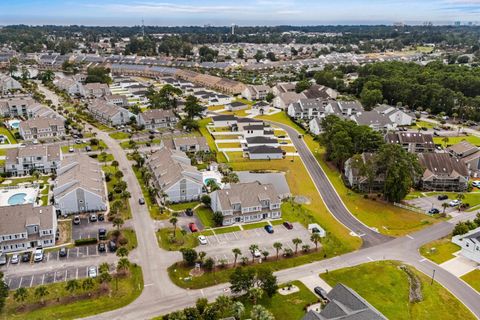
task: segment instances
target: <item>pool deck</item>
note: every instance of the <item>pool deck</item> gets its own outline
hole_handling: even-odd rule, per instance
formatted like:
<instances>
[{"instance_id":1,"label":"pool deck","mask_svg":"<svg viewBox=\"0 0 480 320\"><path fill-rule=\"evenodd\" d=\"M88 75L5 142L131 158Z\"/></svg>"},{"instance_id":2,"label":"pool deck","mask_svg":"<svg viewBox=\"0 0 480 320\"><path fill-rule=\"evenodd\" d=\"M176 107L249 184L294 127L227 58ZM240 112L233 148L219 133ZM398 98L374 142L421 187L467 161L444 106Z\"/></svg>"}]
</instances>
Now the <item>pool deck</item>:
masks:
<instances>
[{"instance_id":1,"label":"pool deck","mask_svg":"<svg viewBox=\"0 0 480 320\"><path fill-rule=\"evenodd\" d=\"M0 206L11 206L14 204L9 204L9 199L17 194L25 194L25 201L22 203L18 203L21 204L30 203L34 203L37 197L39 190L38 188L28 187L19 187L17 188L0 188Z\"/></svg>"}]
</instances>

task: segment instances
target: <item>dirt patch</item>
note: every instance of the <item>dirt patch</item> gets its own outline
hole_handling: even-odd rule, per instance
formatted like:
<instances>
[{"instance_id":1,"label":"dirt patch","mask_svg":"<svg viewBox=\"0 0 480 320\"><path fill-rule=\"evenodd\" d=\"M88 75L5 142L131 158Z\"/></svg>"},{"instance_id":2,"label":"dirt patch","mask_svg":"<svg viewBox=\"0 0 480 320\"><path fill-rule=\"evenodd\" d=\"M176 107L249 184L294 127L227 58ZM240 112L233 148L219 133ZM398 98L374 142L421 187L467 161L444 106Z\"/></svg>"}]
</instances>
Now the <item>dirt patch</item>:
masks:
<instances>
[{"instance_id":1,"label":"dirt patch","mask_svg":"<svg viewBox=\"0 0 480 320\"><path fill-rule=\"evenodd\" d=\"M305 196L297 195L299 196L295 196L294 199L295 203L302 204L310 204L311 202L310 198L309 198Z\"/></svg>"},{"instance_id":2,"label":"dirt patch","mask_svg":"<svg viewBox=\"0 0 480 320\"><path fill-rule=\"evenodd\" d=\"M72 220L70 219L67 219L63 220L59 220L58 222L59 238L57 242L56 241L56 245L60 245L73 242L72 241Z\"/></svg>"},{"instance_id":3,"label":"dirt patch","mask_svg":"<svg viewBox=\"0 0 480 320\"><path fill-rule=\"evenodd\" d=\"M411 269L404 265L402 265L398 267L407 274L409 281L410 286L409 295L409 301L412 303L420 302L423 301L422 286L422 284L419 278L415 275Z\"/></svg>"}]
</instances>

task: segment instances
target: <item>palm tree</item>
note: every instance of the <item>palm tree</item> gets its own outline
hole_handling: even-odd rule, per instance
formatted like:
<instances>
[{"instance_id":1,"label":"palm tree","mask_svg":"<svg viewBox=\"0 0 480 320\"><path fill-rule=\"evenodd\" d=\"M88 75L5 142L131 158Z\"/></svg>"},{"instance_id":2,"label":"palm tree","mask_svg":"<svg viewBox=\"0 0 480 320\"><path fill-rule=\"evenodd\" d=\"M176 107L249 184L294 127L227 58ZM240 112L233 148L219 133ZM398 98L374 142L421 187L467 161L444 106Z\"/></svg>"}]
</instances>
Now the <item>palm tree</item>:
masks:
<instances>
[{"instance_id":1,"label":"palm tree","mask_svg":"<svg viewBox=\"0 0 480 320\"><path fill-rule=\"evenodd\" d=\"M76 279L72 279L67 282L66 287L65 287L67 291L69 291L72 295L73 293L73 292L77 290L80 286L77 280Z\"/></svg>"},{"instance_id":2,"label":"palm tree","mask_svg":"<svg viewBox=\"0 0 480 320\"><path fill-rule=\"evenodd\" d=\"M306 244L302 246L302 252L303 250L306 254L310 249L310 245Z\"/></svg>"},{"instance_id":3,"label":"palm tree","mask_svg":"<svg viewBox=\"0 0 480 320\"><path fill-rule=\"evenodd\" d=\"M28 295L28 291L23 287L20 287L15 291L14 296L15 301L23 303L26 299Z\"/></svg>"},{"instance_id":4,"label":"palm tree","mask_svg":"<svg viewBox=\"0 0 480 320\"><path fill-rule=\"evenodd\" d=\"M321 238L319 233L316 232L311 235L310 239L315 245L315 249L317 252L318 248L318 243L321 242Z\"/></svg>"},{"instance_id":5,"label":"palm tree","mask_svg":"<svg viewBox=\"0 0 480 320\"><path fill-rule=\"evenodd\" d=\"M118 249L116 253L117 256L120 257L124 257L128 256L129 252L127 248L123 246L119 248Z\"/></svg>"},{"instance_id":6,"label":"palm tree","mask_svg":"<svg viewBox=\"0 0 480 320\"><path fill-rule=\"evenodd\" d=\"M98 279L99 279L100 283L107 283L111 281L112 277L108 272L101 272Z\"/></svg>"},{"instance_id":7,"label":"palm tree","mask_svg":"<svg viewBox=\"0 0 480 320\"><path fill-rule=\"evenodd\" d=\"M116 171L119 165L118 161L117 160L113 160L111 164L115 169Z\"/></svg>"},{"instance_id":8,"label":"palm tree","mask_svg":"<svg viewBox=\"0 0 480 320\"><path fill-rule=\"evenodd\" d=\"M124 222L123 218L117 217L112 221L114 227L116 227L118 231L119 231L122 226L123 226Z\"/></svg>"},{"instance_id":9,"label":"palm tree","mask_svg":"<svg viewBox=\"0 0 480 320\"><path fill-rule=\"evenodd\" d=\"M110 265L106 262L102 263L99 267L99 272L101 273L105 272L109 272L110 270Z\"/></svg>"},{"instance_id":10,"label":"palm tree","mask_svg":"<svg viewBox=\"0 0 480 320\"><path fill-rule=\"evenodd\" d=\"M446 208L450 205L448 203L444 202L443 204L442 202L443 211L443 215L445 215Z\"/></svg>"},{"instance_id":11,"label":"palm tree","mask_svg":"<svg viewBox=\"0 0 480 320\"><path fill-rule=\"evenodd\" d=\"M198 254L199 260L202 265L203 263L203 259L205 258L206 254L206 252L202 251L201 250Z\"/></svg>"},{"instance_id":12,"label":"palm tree","mask_svg":"<svg viewBox=\"0 0 480 320\"><path fill-rule=\"evenodd\" d=\"M299 238L294 238L292 241L295 246L295 253L296 255L298 251L298 247L302 242L303 241Z\"/></svg>"},{"instance_id":13,"label":"palm tree","mask_svg":"<svg viewBox=\"0 0 480 320\"><path fill-rule=\"evenodd\" d=\"M238 248L234 248L233 250L232 248L232 252L234 255L234 268L236 265L238 256L242 254L241 250Z\"/></svg>"},{"instance_id":14,"label":"palm tree","mask_svg":"<svg viewBox=\"0 0 480 320\"><path fill-rule=\"evenodd\" d=\"M240 320L245 311L245 307L244 306L240 301L237 301L233 304L232 309L235 319Z\"/></svg>"},{"instance_id":15,"label":"palm tree","mask_svg":"<svg viewBox=\"0 0 480 320\"><path fill-rule=\"evenodd\" d=\"M273 246L276 250L276 257L277 261L279 257L279 252L282 248L283 247L282 243L278 242L275 242L273 245Z\"/></svg>"},{"instance_id":16,"label":"palm tree","mask_svg":"<svg viewBox=\"0 0 480 320\"><path fill-rule=\"evenodd\" d=\"M267 250L263 251L262 252L263 257L264 255L264 260L267 260L267 258L269 255L269 251L265 251Z\"/></svg>"},{"instance_id":17,"label":"palm tree","mask_svg":"<svg viewBox=\"0 0 480 320\"><path fill-rule=\"evenodd\" d=\"M121 271L125 272L128 271L129 267L130 267L130 263L128 259L126 258L122 258L118 261L117 266L117 271Z\"/></svg>"},{"instance_id":18,"label":"palm tree","mask_svg":"<svg viewBox=\"0 0 480 320\"><path fill-rule=\"evenodd\" d=\"M258 300L263 296L263 291L261 288L257 287L253 287L248 290L248 295L250 299L252 299L253 304L256 305Z\"/></svg>"},{"instance_id":19,"label":"palm tree","mask_svg":"<svg viewBox=\"0 0 480 320\"><path fill-rule=\"evenodd\" d=\"M456 199L460 201L461 202L465 197L464 193L458 193L456 197ZM458 207L458 211L460 211L461 205L461 204L462 203L458 204L457 209Z\"/></svg>"},{"instance_id":20,"label":"palm tree","mask_svg":"<svg viewBox=\"0 0 480 320\"><path fill-rule=\"evenodd\" d=\"M259 246L255 244L253 244L249 246L249 250L252 256L252 263L254 262L255 256L255 250L256 252L259 248Z\"/></svg>"},{"instance_id":21,"label":"palm tree","mask_svg":"<svg viewBox=\"0 0 480 320\"><path fill-rule=\"evenodd\" d=\"M82 288L84 291L88 291L92 289L94 287L94 283L92 278L87 278L83 280L82 284Z\"/></svg>"},{"instance_id":22,"label":"palm tree","mask_svg":"<svg viewBox=\"0 0 480 320\"><path fill-rule=\"evenodd\" d=\"M170 218L169 222L173 225L174 229L173 232L173 236L175 239L176 235L176 229L178 221L178 219L174 216L175 217Z\"/></svg>"},{"instance_id":23,"label":"palm tree","mask_svg":"<svg viewBox=\"0 0 480 320\"><path fill-rule=\"evenodd\" d=\"M47 287L42 285L36 288L34 293L36 297L41 299L41 303L44 304L44 299L49 293Z\"/></svg>"},{"instance_id":24,"label":"palm tree","mask_svg":"<svg viewBox=\"0 0 480 320\"><path fill-rule=\"evenodd\" d=\"M444 146L446 147L449 141L449 138L446 136L442 138L442 142L444 142Z\"/></svg>"},{"instance_id":25,"label":"palm tree","mask_svg":"<svg viewBox=\"0 0 480 320\"><path fill-rule=\"evenodd\" d=\"M123 207L123 203L121 201L117 200L116 200L112 202L110 206L110 211L114 214L116 215Z\"/></svg>"}]
</instances>

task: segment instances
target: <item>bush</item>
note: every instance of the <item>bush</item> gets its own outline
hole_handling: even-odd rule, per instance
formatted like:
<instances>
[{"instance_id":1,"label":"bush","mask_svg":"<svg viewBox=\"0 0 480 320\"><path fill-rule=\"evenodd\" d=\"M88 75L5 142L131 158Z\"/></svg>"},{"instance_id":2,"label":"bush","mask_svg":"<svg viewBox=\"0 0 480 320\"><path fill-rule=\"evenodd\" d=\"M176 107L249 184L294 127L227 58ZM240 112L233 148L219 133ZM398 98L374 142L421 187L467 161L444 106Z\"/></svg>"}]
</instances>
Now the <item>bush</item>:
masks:
<instances>
[{"instance_id":1,"label":"bush","mask_svg":"<svg viewBox=\"0 0 480 320\"><path fill-rule=\"evenodd\" d=\"M75 240L75 246L88 245L92 244L96 244L98 240L96 239L98 238L82 238L84 239L79 239Z\"/></svg>"},{"instance_id":2,"label":"bush","mask_svg":"<svg viewBox=\"0 0 480 320\"><path fill-rule=\"evenodd\" d=\"M210 206L211 202L211 199L209 195L204 195L201 197L201 201L204 205L209 206Z\"/></svg>"}]
</instances>

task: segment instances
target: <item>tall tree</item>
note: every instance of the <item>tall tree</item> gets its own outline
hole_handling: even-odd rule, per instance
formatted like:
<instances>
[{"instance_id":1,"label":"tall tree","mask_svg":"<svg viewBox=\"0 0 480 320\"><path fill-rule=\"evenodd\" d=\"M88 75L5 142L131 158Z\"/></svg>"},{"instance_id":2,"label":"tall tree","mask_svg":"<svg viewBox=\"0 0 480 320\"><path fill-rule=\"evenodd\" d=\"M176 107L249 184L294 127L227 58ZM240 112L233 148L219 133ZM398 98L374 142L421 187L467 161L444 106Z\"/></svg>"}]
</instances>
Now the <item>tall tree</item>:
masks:
<instances>
[{"instance_id":1,"label":"tall tree","mask_svg":"<svg viewBox=\"0 0 480 320\"><path fill-rule=\"evenodd\" d=\"M192 95L190 95L186 98L184 111L187 113L187 118L191 120L192 120L196 117L202 117L202 114L205 109L205 107L201 105L199 99Z\"/></svg>"}]
</instances>

